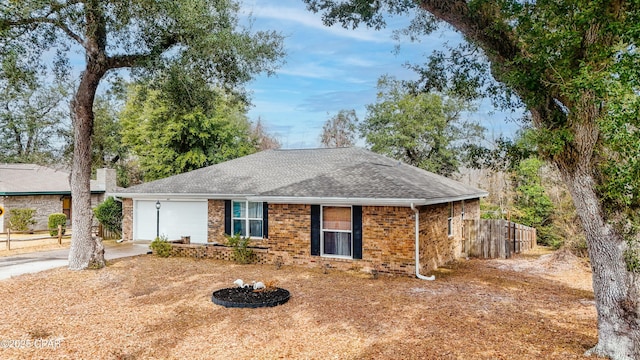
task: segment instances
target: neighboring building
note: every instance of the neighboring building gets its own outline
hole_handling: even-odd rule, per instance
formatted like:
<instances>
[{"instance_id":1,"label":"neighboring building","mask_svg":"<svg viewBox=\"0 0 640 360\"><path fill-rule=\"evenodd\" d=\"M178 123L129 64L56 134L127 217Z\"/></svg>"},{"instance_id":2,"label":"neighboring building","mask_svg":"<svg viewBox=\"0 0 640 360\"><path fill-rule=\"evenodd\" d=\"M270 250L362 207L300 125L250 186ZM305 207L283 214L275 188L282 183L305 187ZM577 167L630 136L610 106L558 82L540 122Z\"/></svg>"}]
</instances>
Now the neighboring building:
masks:
<instances>
[{"instance_id":1,"label":"neighboring building","mask_svg":"<svg viewBox=\"0 0 640 360\"><path fill-rule=\"evenodd\" d=\"M48 216L53 213L63 213L67 215L68 224L72 224L71 209L70 173L42 166L31 164L0 164L0 207L4 208L3 214L0 218L0 232L6 232L10 221L10 210L17 208L31 208L36 209L35 219L37 223L31 228L38 230L48 228ZM99 169L96 176L98 180L91 180L91 202L94 207L105 199L105 194L115 189L116 174L114 169Z\"/></svg>"},{"instance_id":2,"label":"neighboring building","mask_svg":"<svg viewBox=\"0 0 640 360\"><path fill-rule=\"evenodd\" d=\"M359 148L333 149L269 150L186 173L120 190L115 195L123 199L123 239L128 240L153 240L159 232L171 240L190 235L191 242L210 245L226 243L225 234L237 233L253 238L253 244L261 248L262 261L304 265L321 264L342 268L376 269L381 272L412 274L416 271L416 256L419 256L419 270L427 272L462 255L463 219L480 219L479 200L487 192ZM206 250L216 251L217 246L208 246Z\"/></svg>"}]
</instances>

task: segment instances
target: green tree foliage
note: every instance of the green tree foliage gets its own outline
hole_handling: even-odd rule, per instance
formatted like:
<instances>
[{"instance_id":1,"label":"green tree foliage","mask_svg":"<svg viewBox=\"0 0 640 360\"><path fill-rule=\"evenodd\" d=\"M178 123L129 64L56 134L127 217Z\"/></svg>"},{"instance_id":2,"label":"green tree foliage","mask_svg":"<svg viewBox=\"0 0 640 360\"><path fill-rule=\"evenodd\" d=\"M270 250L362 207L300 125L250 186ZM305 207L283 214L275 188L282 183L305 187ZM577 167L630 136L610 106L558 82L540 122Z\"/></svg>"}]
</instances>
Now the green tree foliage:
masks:
<instances>
[{"instance_id":1,"label":"green tree foliage","mask_svg":"<svg viewBox=\"0 0 640 360\"><path fill-rule=\"evenodd\" d=\"M93 209L96 218L107 230L118 234L122 234L122 221L123 217L122 212L122 203L110 196Z\"/></svg>"},{"instance_id":2,"label":"green tree foliage","mask_svg":"<svg viewBox=\"0 0 640 360\"><path fill-rule=\"evenodd\" d=\"M324 147L331 148L349 147L355 144L358 119L355 110L340 110L337 114L331 117L324 123L322 132L320 138L321 143Z\"/></svg>"},{"instance_id":3,"label":"green tree foliage","mask_svg":"<svg viewBox=\"0 0 640 360\"><path fill-rule=\"evenodd\" d=\"M517 168L520 162L529 158L535 155L536 149L535 143L532 139L533 135L532 131L526 129L518 131L514 139L512 139L501 136L494 140L489 142L491 146L487 146L480 144L474 144L468 143L464 144L465 152L465 164L471 168L478 169L491 169L495 171L503 171L510 172Z\"/></svg>"},{"instance_id":4,"label":"green tree foliage","mask_svg":"<svg viewBox=\"0 0 640 360\"><path fill-rule=\"evenodd\" d=\"M345 26L355 27L361 22L374 27L383 26L386 12L418 14L410 30L415 38L434 30L439 21L445 22L464 36L466 44L447 55L442 52L434 54L425 65L418 67L426 90L440 85L462 93L466 88L455 85L461 83L476 89L466 95L473 97L480 93L501 95L502 105L510 106L519 101L528 109L532 125L536 132L538 156L556 165L572 197L587 240L589 255L593 270L593 281L598 319L598 342L587 354L627 360L640 358L640 261L638 188L640 163L638 155L639 134L638 95L640 91L640 4L636 1L594 1L578 0L556 1L487 1L481 0L459 1L424 0L420 1L392 0L377 1L361 0L338 1L330 0L305 0L312 11L322 11L326 23L340 22ZM500 86L487 86L489 71Z\"/></svg>"},{"instance_id":5,"label":"green tree foliage","mask_svg":"<svg viewBox=\"0 0 640 360\"><path fill-rule=\"evenodd\" d=\"M183 101L184 92L167 92L151 89L143 84L131 87L127 102L121 115L122 131L122 141L138 159L145 180L153 180L196 169L253 153L258 146L257 139L252 138L250 124L245 114L245 106L231 96L204 86L189 89L197 94L199 104L190 104L190 101Z\"/></svg>"},{"instance_id":6,"label":"green tree foliage","mask_svg":"<svg viewBox=\"0 0 640 360\"><path fill-rule=\"evenodd\" d=\"M433 93L413 93L399 81L389 77L382 77L378 83L379 94L377 102L367 106L367 114L360 127L361 132L372 151L384 154L412 165L442 175L450 175L458 170L463 151L463 142L476 143L482 139L484 129L476 123L462 119L461 112L472 109L466 102L449 98Z\"/></svg>"},{"instance_id":7,"label":"green tree foliage","mask_svg":"<svg viewBox=\"0 0 640 360\"><path fill-rule=\"evenodd\" d=\"M272 32L253 32L240 26L237 16L239 5L235 0L169 0L149 1L127 0L63 0L57 1L24 0L20 1L3 1L0 5L0 54L14 48L26 49L24 56L34 68L46 68L52 74L68 73L71 57L79 53L84 55L84 63L70 105L74 134L71 185L74 228L69 258L69 268L78 270L87 268L91 264L99 267L105 265L102 244L91 236L91 210L90 185L92 162L91 138L94 131L94 102L98 88L105 76L120 69L132 69L134 76L156 77L174 68L187 69L220 88L243 95L243 86L259 72L272 73L283 54L281 36Z\"/></svg>"},{"instance_id":8,"label":"green tree foliage","mask_svg":"<svg viewBox=\"0 0 640 360\"><path fill-rule=\"evenodd\" d=\"M542 161L535 157L530 158L519 162L514 175L513 180L515 187L515 193L514 206L511 219L516 222L536 228L538 235L538 243L558 248L562 245L562 241L558 235L555 227L553 221L555 207L546 191L541 178L540 171L544 164Z\"/></svg>"},{"instance_id":9,"label":"green tree foliage","mask_svg":"<svg viewBox=\"0 0 640 360\"><path fill-rule=\"evenodd\" d=\"M55 145L60 140L64 128L63 124L64 112L59 106L66 95L66 90L60 83L49 85L45 84L38 70L29 68L29 64L22 59L22 50L15 47L2 54L0 62L0 162L49 163L54 160L59 150Z\"/></svg>"}]
</instances>

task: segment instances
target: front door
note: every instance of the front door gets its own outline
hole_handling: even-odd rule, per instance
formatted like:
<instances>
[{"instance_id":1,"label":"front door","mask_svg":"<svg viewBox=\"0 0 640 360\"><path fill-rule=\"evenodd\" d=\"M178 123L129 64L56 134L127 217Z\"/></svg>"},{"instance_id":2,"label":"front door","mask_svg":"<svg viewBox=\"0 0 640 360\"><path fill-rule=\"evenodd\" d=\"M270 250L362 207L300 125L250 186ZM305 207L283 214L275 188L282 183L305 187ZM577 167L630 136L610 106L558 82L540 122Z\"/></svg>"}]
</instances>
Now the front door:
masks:
<instances>
[{"instance_id":1,"label":"front door","mask_svg":"<svg viewBox=\"0 0 640 360\"><path fill-rule=\"evenodd\" d=\"M67 227L70 227L71 223L71 197L69 196L64 196L62 199L62 213L66 215L67 219Z\"/></svg>"}]
</instances>

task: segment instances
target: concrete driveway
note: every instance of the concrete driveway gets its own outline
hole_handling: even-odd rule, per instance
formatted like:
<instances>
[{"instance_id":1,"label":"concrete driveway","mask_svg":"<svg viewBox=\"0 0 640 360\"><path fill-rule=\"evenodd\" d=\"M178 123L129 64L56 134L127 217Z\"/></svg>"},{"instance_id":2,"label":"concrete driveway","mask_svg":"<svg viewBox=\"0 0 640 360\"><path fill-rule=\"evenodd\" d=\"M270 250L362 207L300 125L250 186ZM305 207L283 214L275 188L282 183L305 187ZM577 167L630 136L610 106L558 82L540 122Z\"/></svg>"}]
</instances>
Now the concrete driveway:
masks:
<instances>
[{"instance_id":1,"label":"concrete driveway","mask_svg":"<svg viewBox=\"0 0 640 360\"><path fill-rule=\"evenodd\" d=\"M68 258L69 248L65 249L28 253L12 256L4 257L0 257L0 280L27 273L33 273L58 267L68 266ZM149 244L142 244L128 242L124 243L105 243L105 259L108 260L145 254L150 251Z\"/></svg>"}]
</instances>

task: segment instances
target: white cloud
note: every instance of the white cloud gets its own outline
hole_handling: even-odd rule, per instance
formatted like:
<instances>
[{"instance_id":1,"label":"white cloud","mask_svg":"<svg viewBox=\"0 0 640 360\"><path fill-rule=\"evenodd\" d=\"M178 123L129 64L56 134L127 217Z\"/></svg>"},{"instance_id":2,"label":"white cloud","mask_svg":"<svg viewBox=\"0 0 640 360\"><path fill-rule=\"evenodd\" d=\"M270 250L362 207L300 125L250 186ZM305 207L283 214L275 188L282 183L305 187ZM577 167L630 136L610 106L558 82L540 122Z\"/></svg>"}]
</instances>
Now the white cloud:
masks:
<instances>
[{"instance_id":1,"label":"white cloud","mask_svg":"<svg viewBox=\"0 0 640 360\"><path fill-rule=\"evenodd\" d=\"M386 30L377 31L363 26L356 29L346 29L338 25L327 27L322 22L321 15L317 14L298 8L282 6L261 6L257 4L253 4L248 6L244 6L242 10L244 14L251 15L255 18L286 21L324 32L339 37L348 38L360 41L380 43L389 43L393 42L390 32Z\"/></svg>"},{"instance_id":2,"label":"white cloud","mask_svg":"<svg viewBox=\"0 0 640 360\"><path fill-rule=\"evenodd\" d=\"M286 75L298 77L302 77L316 79L334 79L339 75L339 71L334 68L327 67L313 63L306 63L295 66L291 66L278 70L277 73L281 75Z\"/></svg>"}]
</instances>

